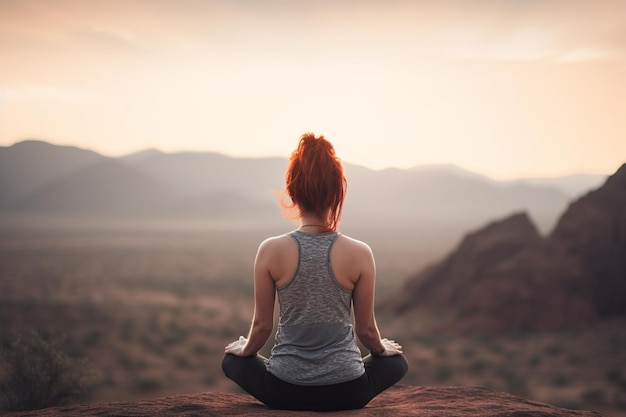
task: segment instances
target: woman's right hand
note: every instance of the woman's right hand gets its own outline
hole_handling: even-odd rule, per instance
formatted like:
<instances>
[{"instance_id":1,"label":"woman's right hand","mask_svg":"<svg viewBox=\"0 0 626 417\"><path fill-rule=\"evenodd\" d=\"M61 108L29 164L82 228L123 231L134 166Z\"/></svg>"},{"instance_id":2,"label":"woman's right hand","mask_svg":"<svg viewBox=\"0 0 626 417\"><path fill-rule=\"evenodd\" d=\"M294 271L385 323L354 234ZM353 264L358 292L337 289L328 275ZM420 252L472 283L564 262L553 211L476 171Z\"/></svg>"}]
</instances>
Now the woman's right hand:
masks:
<instances>
[{"instance_id":1,"label":"woman's right hand","mask_svg":"<svg viewBox=\"0 0 626 417\"><path fill-rule=\"evenodd\" d=\"M238 356L243 356L243 350L247 344L247 340L244 336L240 336L239 339L231 343L225 347L225 353L230 354L232 354Z\"/></svg>"},{"instance_id":2,"label":"woman's right hand","mask_svg":"<svg viewBox=\"0 0 626 417\"><path fill-rule=\"evenodd\" d=\"M374 356L391 356L398 355L402 354L402 346L393 340L385 338L380 340L384 347L384 351L382 353L378 353Z\"/></svg>"}]
</instances>

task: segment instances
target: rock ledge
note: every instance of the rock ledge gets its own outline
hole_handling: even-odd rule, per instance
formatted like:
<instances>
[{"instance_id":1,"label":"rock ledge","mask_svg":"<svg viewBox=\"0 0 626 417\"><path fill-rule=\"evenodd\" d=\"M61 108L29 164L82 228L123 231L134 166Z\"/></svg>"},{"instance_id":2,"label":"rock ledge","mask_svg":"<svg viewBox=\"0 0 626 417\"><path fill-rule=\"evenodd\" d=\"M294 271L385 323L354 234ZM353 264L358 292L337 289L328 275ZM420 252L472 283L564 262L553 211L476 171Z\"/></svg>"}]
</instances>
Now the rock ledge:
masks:
<instances>
[{"instance_id":1,"label":"rock ledge","mask_svg":"<svg viewBox=\"0 0 626 417\"><path fill-rule=\"evenodd\" d=\"M125 416L179 417L238 416L312 416L327 415L383 417L396 416L445 417L468 417L472 416L493 417L561 417L566 416L589 417L603 417L600 413L591 411L569 410L495 391L480 387L421 387L397 385L387 390L376 398L362 410L325 413L319 412L300 412L271 410L249 396L244 394L210 392L166 397L156 399L67 406L27 412L18 412L5 414L12 417L57 416L100 416L104 417Z\"/></svg>"}]
</instances>

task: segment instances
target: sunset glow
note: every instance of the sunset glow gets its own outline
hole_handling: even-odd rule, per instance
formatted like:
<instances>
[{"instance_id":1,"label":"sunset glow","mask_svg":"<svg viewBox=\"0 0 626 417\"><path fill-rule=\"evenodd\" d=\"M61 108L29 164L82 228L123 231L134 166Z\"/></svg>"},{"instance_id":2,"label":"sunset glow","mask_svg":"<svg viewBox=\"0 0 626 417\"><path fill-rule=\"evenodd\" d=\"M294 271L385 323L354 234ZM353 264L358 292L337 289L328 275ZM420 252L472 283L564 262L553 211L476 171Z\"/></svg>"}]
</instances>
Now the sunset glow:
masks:
<instances>
[{"instance_id":1,"label":"sunset glow","mask_svg":"<svg viewBox=\"0 0 626 417\"><path fill-rule=\"evenodd\" d=\"M340 2L151 0L91 2L64 0L0 1L0 145L7 146L29 137L91 149L114 156L145 149L215 151L235 156L287 156L305 130L324 135L333 142L343 160L378 169L448 162L497 178L562 175L577 172L610 174L626 160L626 2L618 1L392 1Z\"/></svg>"}]
</instances>

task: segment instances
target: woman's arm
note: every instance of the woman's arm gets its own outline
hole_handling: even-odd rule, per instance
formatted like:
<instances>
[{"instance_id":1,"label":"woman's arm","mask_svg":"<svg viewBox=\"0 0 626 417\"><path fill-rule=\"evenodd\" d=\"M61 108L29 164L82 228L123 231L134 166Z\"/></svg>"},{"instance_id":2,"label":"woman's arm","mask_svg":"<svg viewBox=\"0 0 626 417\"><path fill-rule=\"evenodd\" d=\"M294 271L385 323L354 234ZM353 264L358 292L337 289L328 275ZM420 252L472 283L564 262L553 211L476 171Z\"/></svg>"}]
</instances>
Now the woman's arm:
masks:
<instances>
[{"instance_id":1,"label":"woman's arm","mask_svg":"<svg viewBox=\"0 0 626 417\"><path fill-rule=\"evenodd\" d=\"M374 311L376 269L373 255L370 248L363 243L364 248L361 253L358 265L362 265L363 269L356 283L353 292L353 298L355 318L355 331L359 339L363 344L373 355L380 356L390 356L402 353L402 347L397 343L392 340L384 339L381 340L380 333L376 321Z\"/></svg>"},{"instance_id":2,"label":"woman's arm","mask_svg":"<svg viewBox=\"0 0 626 417\"><path fill-rule=\"evenodd\" d=\"M271 250L270 246L266 240L260 246L255 260L254 271L254 299L255 303L254 314L247 340L242 338L227 347L225 352L241 356L254 356L265 344L269 338L273 329L273 320L275 296L275 286L269 269Z\"/></svg>"},{"instance_id":3,"label":"woman's arm","mask_svg":"<svg viewBox=\"0 0 626 417\"><path fill-rule=\"evenodd\" d=\"M376 269L373 255L370 248L365 245L359 248L358 263L362 269L353 291L353 299L355 319L355 331L357 336L363 345L372 352L379 353L384 352L385 348L382 344L374 313L375 283Z\"/></svg>"}]
</instances>

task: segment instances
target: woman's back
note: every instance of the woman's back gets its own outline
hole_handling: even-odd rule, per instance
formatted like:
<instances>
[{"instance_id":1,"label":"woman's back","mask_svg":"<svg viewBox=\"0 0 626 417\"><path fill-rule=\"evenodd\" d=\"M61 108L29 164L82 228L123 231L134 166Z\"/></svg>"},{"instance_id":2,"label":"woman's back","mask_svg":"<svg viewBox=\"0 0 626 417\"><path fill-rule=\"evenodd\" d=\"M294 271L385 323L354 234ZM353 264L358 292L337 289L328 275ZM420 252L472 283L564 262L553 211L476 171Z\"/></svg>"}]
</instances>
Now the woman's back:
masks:
<instances>
[{"instance_id":1,"label":"woman's back","mask_svg":"<svg viewBox=\"0 0 626 417\"><path fill-rule=\"evenodd\" d=\"M352 326L351 311L352 291L341 286L334 275L331 263L331 251L340 235L334 232L322 233L306 233L299 230L287 235L297 244L297 263L291 279L277 289L280 308L280 315L276 342L269 360L268 370L280 378L289 382L304 385L321 385L338 383L351 380L363 374L364 370L359 349L356 345ZM293 256L293 253L281 252L281 256Z\"/></svg>"},{"instance_id":2,"label":"woman's back","mask_svg":"<svg viewBox=\"0 0 626 417\"><path fill-rule=\"evenodd\" d=\"M298 260L296 269L291 279L285 285L277 287L277 291L281 307L279 322L294 324L313 324L339 322L351 323L351 304L352 292L339 284L334 274L330 259L330 254L340 235L334 232L322 233L306 233L298 230L288 234L298 246Z\"/></svg>"},{"instance_id":3,"label":"woman's back","mask_svg":"<svg viewBox=\"0 0 626 417\"><path fill-rule=\"evenodd\" d=\"M332 269L335 277L340 286L349 290L353 290L360 277L365 274L373 267L373 256L368 245L345 235L340 234L331 249L330 257ZM267 257L266 266L272 277L277 288L282 288L294 277L298 264L298 246L296 241L288 235L282 235L266 240L262 245L267 247Z\"/></svg>"}]
</instances>

